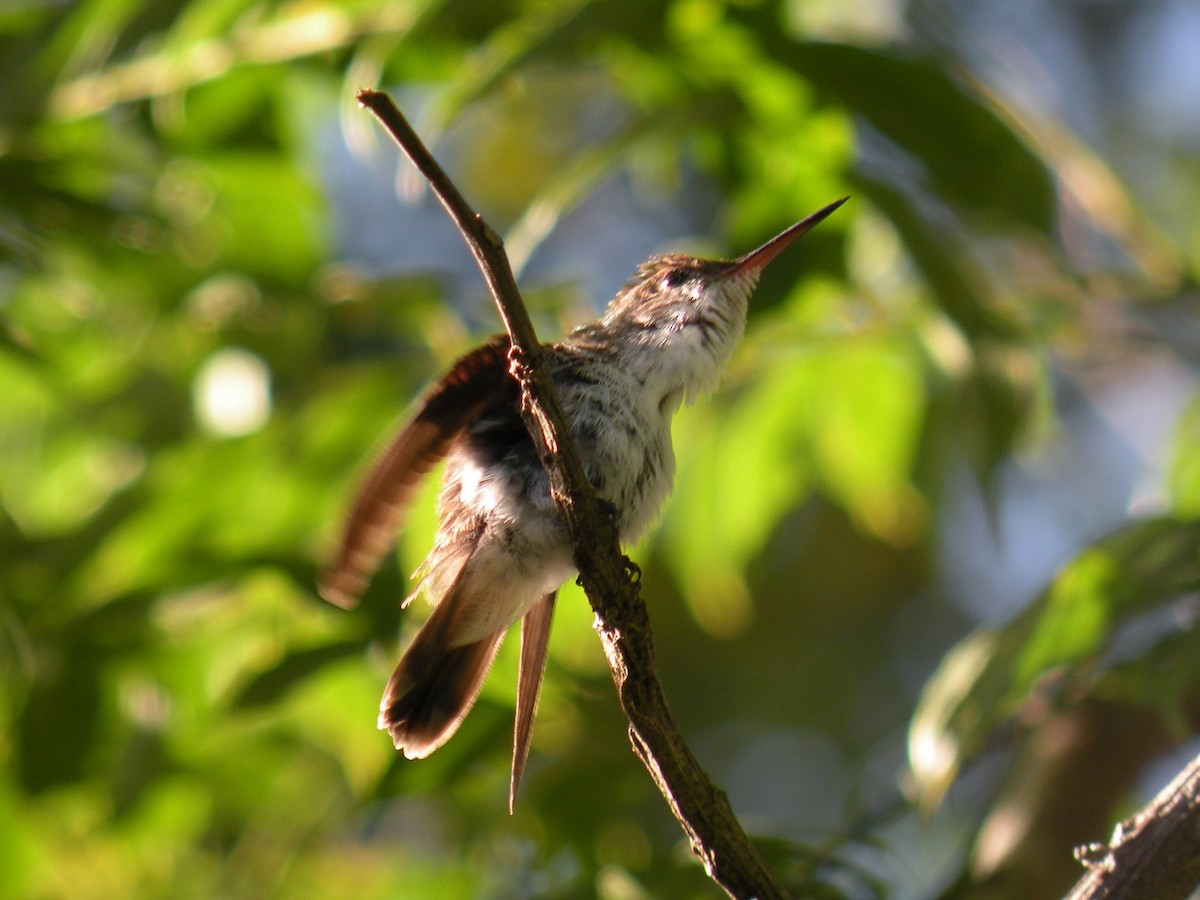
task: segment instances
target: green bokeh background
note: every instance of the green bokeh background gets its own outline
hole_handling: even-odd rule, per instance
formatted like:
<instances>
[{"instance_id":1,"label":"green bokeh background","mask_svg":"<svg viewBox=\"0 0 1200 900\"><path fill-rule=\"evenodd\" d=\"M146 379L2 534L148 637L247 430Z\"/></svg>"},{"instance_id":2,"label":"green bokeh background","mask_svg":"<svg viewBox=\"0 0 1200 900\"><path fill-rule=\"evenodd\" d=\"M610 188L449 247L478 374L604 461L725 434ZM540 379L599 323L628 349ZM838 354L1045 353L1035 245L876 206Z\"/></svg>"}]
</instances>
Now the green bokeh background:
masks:
<instances>
[{"instance_id":1,"label":"green bokeh background","mask_svg":"<svg viewBox=\"0 0 1200 900\"><path fill-rule=\"evenodd\" d=\"M1090 701L1150 711L1165 733L1134 769L1189 734L1196 681L1188 617L1120 653L1122 628L1197 591L1197 405L1178 422L1156 507L1085 549L1022 615L984 632L938 578L947 503L964 491L999 504L1001 467L1061 438L1056 380L1101 369L1120 379L1122 352L1156 353L1192 366L1196 345L1170 326L1194 312L1195 234L1149 221L1163 197L1128 190L1116 166L1057 122L1006 102L946 47L913 39L916 4L575 0L571 2L27 0L0 15L0 376L0 895L19 897L699 897L716 895L632 753L583 596L569 585L560 600L529 770L515 816L505 813L516 653L509 641L461 733L427 761L405 762L374 727L379 692L422 609L398 610L433 530L433 482L358 611L324 606L313 586L357 474L424 383L498 324L453 232L430 255L414 251L438 214L353 94L362 85L392 90L473 204L507 237L544 339L594 314L641 257L669 248L733 256L844 193L853 200L767 273L742 347L717 395L683 411L677 424L678 486L658 529L635 550L656 629L664 684L686 734L778 871L805 896L976 896L970 849L1044 722ZM1042 883L1006 882L998 897L1070 883L1070 835L1045 845L1066 861ZM204 389L225 374L250 418L222 419ZM1195 157L1179 153L1162 171L1180 197L1196 194ZM933 815L954 777L985 748L990 761ZM1012 729L1050 672L1069 684ZM1132 785L1092 822L1097 840L1135 798ZM905 735L920 702L913 740L938 751L906 770ZM362 195L381 197L389 217L362 217ZM1132 338L1108 321L1150 323ZM639 246L621 242L639 214ZM923 695L943 655L966 637Z\"/></svg>"}]
</instances>

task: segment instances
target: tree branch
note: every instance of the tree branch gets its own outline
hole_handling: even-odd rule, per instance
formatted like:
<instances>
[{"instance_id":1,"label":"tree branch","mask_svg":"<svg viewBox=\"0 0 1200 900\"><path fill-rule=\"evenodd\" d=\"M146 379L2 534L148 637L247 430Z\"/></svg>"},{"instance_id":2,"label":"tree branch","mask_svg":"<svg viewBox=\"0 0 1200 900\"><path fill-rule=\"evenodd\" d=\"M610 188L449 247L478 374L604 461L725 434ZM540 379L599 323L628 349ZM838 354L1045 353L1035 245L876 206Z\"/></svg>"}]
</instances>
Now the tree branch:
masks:
<instances>
[{"instance_id":1,"label":"tree branch","mask_svg":"<svg viewBox=\"0 0 1200 900\"><path fill-rule=\"evenodd\" d=\"M1120 824L1109 843L1076 848L1076 856L1088 870L1067 896L1066 900L1112 900L1116 898L1174 900L1189 897L1200 883L1200 761L1199 757L1190 762L1169 785L1132 818Z\"/></svg>"},{"instance_id":2,"label":"tree branch","mask_svg":"<svg viewBox=\"0 0 1200 900\"><path fill-rule=\"evenodd\" d=\"M376 116L425 178L469 245L494 298L511 340L510 371L521 387L523 417L548 474L553 499L573 541L580 580L596 616L596 624L629 727L631 744L691 841L691 845L710 877L735 898L776 898L786 896L739 825L725 794L714 785L685 743L669 709L658 680L649 617L633 573L637 570L621 552L616 526L587 480L535 333L517 287L499 236L474 212L386 94L363 89L357 99Z\"/></svg>"}]
</instances>

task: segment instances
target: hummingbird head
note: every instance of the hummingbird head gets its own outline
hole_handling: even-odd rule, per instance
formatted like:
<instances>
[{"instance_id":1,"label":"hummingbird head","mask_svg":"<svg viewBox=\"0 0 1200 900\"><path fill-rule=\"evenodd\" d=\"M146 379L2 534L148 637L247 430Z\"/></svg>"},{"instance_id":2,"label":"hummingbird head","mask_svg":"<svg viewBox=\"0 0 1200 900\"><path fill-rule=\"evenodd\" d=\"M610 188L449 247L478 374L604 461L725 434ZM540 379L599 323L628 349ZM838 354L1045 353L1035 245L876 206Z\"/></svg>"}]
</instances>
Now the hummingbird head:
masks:
<instances>
[{"instance_id":1,"label":"hummingbird head","mask_svg":"<svg viewBox=\"0 0 1200 900\"><path fill-rule=\"evenodd\" d=\"M755 250L734 260L707 260L679 254L656 255L638 267L634 278L621 290L607 308L599 324L621 341L678 359L674 367L664 358L657 365L668 368L680 368L679 376L688 386L695 382L706 383L714 380L744 331L749 299L765 266L797 238L813 228L845 202L844 197L797 222Z\"/></svg>"}]
</instances>

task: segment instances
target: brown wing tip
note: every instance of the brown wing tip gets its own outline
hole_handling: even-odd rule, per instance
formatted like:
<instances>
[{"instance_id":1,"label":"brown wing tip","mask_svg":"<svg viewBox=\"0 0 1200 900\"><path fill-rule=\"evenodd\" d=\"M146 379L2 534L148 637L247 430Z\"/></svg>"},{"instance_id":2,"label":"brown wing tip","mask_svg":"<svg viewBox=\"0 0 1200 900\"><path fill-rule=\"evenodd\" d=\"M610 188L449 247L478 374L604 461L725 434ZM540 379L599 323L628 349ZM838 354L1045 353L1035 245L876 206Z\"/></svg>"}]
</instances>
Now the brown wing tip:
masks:
<instances>
[{"instance_id":1,"label":"brown wing tip","mask_svg":"<svg viewBox=\"0 0 1200 900\"><path fill-rule=\"evenodd\" d=\"M346 610L351 610L357 607L363 589L366 583L364 579L344 570L332 570L321 575L318 581L318 593L327 602Z\"/></svg>"},{"instance_id":2,"label":"brown wing tip","mask_svg":"<svg viewBox=\"0 0 1200 900\"><path fill-rule=\"evenodd\" d=\"M377 728L388 733L397 751L402 751L407 759L425 759L444 744L453 735L472 704L468 703L451 720L434 725L412 720L402 701L391 701L386 694L377 721Z\"/></svg>"},{"instance_id":3,"label":"brown wing tip","mask_svg":"<svg viewBox=\"0 0 1200 900\"><path fill-rule=\"evenodd\" d=\"M377 727L388 732L397 750L402 750L408 759L424 758L439 748L454 734L472 706L504 636L504 631L500 630L477 642L455 647L444 647L442 630L435 619L443 610L439 608L419 633L413 644L397 666L381 700Z\"/></svg>"},{"instance_id":4,"label":"brown wing tip","mask_svg":"<svg viewBox=\"0 0 1200 900\"><path fill-rule=\"evenodd\" d=\"M510 787L508 801L508 809L510 816L515 814L515 803L523 771L513 771L510 780Z\"/></svg>"},{"instance_id":5,"label":"brown wing tip","mask_svg":"<svg viewBox=\"0 0 1200 900\"><path fill-rule=\"evenodd\" d=\"M379 730L388 732L397 751L402 751L407 759L422 759L428 756L441 745L442 741L420 741L407 731L403 723L398 723L390 720L387 710L380 710L377 726Z\"/></svg>"}]
</instances>

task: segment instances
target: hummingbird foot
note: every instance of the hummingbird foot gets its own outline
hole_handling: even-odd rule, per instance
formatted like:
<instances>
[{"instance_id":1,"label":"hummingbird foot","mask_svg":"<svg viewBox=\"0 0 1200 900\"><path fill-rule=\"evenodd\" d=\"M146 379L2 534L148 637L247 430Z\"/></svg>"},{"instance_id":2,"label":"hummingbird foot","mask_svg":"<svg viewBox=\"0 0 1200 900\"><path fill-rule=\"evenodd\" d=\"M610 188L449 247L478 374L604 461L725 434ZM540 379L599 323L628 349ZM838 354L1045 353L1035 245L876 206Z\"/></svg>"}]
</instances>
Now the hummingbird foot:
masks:
<instances>
[{"instance_id":1,"label":"hummingbird foot","mask_svg":"<svg viewBox=\"0 0 1200 900\"><path fill-rule=\"evenodd\" d=\"M635 584L640 583L642 576L642 571L639 565L626 555L622 555L622 559L623 567L628 578ZM575 582L579 587L584 587L583 575L581 574L576 577Z\"/></svg>"},{"instance_id":2,"label":"hummingbird foot","mask_svg":"<svg viewBox=\"0 0 1200 900\"><path fill-rule=\"evenodd\" d=\"M623 563L627 575L634 584L639 584L642 577L642 571L639 565L626 555L622 555Z\"/></svg>"}]
</instances>

